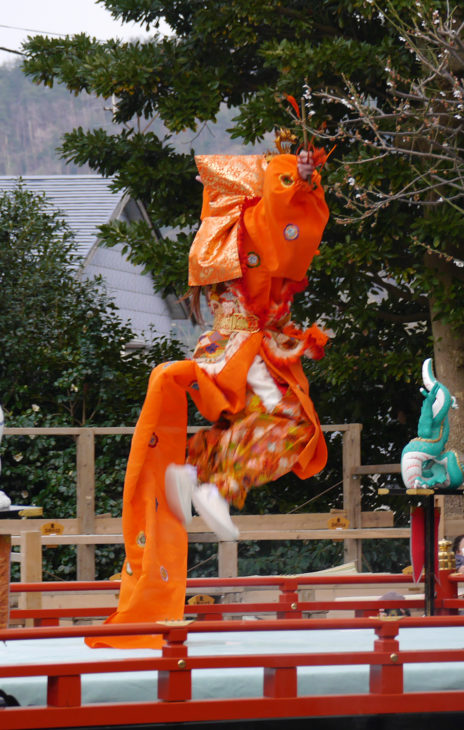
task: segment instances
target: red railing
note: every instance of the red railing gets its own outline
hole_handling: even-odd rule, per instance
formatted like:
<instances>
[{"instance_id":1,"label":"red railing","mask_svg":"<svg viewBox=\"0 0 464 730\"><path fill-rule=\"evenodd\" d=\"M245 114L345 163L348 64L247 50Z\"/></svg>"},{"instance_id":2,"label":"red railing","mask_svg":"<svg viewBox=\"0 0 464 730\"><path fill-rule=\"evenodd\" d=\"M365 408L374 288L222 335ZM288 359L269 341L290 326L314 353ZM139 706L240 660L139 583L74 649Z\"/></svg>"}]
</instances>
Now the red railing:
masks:
<instances>
[{"instance_id":1,"label":"red railing","mask_svg":"<svg viewBox=\"0 0 464 730\"><path fill-rule=\"evenodd\" d=\"M424 609L424 598L381 600L377 598L349 598L333 600L300 600L298 589L302 587L314 587L327 585L350 586L383 585L400 584L413 585L413 576L389 574L355 574L357 575L285 577L281 576L188 579L187 584L188 592L193 589L242 588L275 588L278 592L277 602L243 602L185 605L185 615L204 620L221 620L226 614L273 614L280 619L300 618L306 613L321 611L352 611L355 617L378 615L380 609ZM35 626L59 626L59 618L105 617L114 611L114 606L76 608L12 609L10 619L19 620L32 619ZM76 581L64 582L12 583L10 589L12 593L31 592L50 593L75 591L106 591L117 592L120 581ZM450 570L441 570L436 584L435 613L453 615L464 606L464 602L458 598L458 582L464 579Z\"/></svg>"},{"instance_id":2,"label":"red railing","mask_svg":"<svg viewBox=\"0 0 464 730\"><path fill-rule=\"evenodd\" d=\"M399 620L371 619L302 619L286 620L198 622L178 626L154 624L56 627L51 628L13 629L0 631L0 641L31 639L148 634L162 634L166 642L160 656L81 662L44 663L27 665L0 666L0 677L47 676L47 705L42 707L10 707L0 710L0 724L3 730L29 730L33 728L109 727L188 722L226 721L243 719L365 715L374 714L464 712L464 691L438 691L404 692L403 669L408 664L438 662L464 662L464 649L401 651L398 638L403 628L464 627L464 616L435 616L425 618L403 618ZM189 656L187 640L192 633L333 630L373 629L376 637L371 651L330 652L215 656ZM158 671L158 699L149 702L81 704L81 675L120 671ZM232 668L263 668L263 688L262 697L192 700L192 671L200 669L213 669L218 672ZM367 693L309 696L298 696L297 671L299 667L348 666L368 665L369 687Z\"/></svg>"}]
</instances>

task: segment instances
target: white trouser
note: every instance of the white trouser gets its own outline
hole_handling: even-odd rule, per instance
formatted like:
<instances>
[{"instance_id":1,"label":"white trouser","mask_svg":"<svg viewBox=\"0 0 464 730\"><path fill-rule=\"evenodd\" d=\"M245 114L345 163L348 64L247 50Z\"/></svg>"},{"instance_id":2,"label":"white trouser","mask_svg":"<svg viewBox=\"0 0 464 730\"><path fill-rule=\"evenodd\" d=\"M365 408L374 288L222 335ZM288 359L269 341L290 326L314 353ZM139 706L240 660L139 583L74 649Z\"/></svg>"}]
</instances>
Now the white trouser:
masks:
<instances>
[{"instance_id":1,"label":"white trouser","mask_svg":"<svg viewBox=\"0 0 464 730\"><path fill-rule=\"evenodd\" d=\"M282 394L261 357L257 354L249 370L247 378L247 383L254 393L259 396L268 412L271 412L282 399Z\"/></svg>"}]
</instances>

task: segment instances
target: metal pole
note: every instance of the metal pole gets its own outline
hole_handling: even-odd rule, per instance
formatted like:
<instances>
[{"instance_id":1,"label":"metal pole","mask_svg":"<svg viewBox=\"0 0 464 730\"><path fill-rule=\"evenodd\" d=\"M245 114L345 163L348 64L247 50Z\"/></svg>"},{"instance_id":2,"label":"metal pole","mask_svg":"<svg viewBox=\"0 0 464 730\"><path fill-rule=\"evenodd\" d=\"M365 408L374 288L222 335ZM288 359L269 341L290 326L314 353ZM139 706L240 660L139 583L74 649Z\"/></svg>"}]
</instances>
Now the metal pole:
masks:
<instances>
[{"instance_id":1,"label":"metal pole","mask_svg":"<svg viewBox=\"0 0 464 730\"><path fill-rule=\"evenodd\" d=\"M434 501L434 495L428 495L424 497L425 519L424 541L425 563L424 567L425 573L425 613L428 617L434 615L435 579L435 524Z\"/></svg>"}]
</instances>

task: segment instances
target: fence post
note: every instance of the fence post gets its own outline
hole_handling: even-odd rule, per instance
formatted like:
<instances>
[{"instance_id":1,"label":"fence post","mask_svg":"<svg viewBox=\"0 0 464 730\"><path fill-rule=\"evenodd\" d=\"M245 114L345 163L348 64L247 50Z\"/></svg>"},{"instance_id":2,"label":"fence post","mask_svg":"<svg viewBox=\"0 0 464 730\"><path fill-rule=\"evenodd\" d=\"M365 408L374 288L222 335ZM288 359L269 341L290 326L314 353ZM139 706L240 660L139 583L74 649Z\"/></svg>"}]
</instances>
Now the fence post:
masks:
<instances>
[{"instance_id":1,"label":"fence post","mask_svg":"<svg viewBox=\"0 0 464 730\"><path fill-rule=\"evenodd\" d=\"M8 628L9 608L9 593L10 571L11 535L6 534L0 534L0 628Z\"/></svg>"},{"instance_id":2,"label":"fence post","mask_svg":"<svg viewBox=\"0 0 464 730\"><path fill-rule=\"evenodd\" d=\"M458 584L453 582L449 581L449 576L456 571L455 569L439 567L438 579L435 583L436 592L435 603L436 606L435 615L458 615L460 611L456 608L445 608L443 605L444 600L449 599L458 599Z\"/></svg>"},{"instance_id":3,"label":"fence post","mask_svg":"<svg viewBox=\"0 0 464 730\"><path fill-rule=\"evenodd\" d=\"M82 428L76 438L77 499L77 516L79 524L79 531L83 534L93 534L95 530L95 441L93 428ZM95 580L95 545L77 545L77 580Z\"/></svg>"},{"instance_id":4,"label":"fence post","mask_svg":"<svg viewBox=\"0 0 464 730\"><path fill-rule=\"evenodd\" d=\"M288 667L264 667L263 690L264 697L277 698L298 697L297 680L297 668L293 666Z\"/></svg>"},{"instance_id":5,"label":"fence post","mask_svg":"<svg viewBox=\"0 0 464 730\"><path fill-rule=\"evenodd\" d=\"M349 424L348 430L343 433L343 504L349 523L349 528L361 528L361 489L360 478L353 474L353 469L361 465L361 437L362 423ZM361 540L352 538L344 541L344 563L354 562L358 570L362 570L362 545Z\"/></svg>"},{"instance_id":6,"label":"fence post","mask_svg":"<svg viewBox=\"0 0 464 730\"><path fill-rule=\"evenodd\" d=\"M399 648L399 643L397 639L399 628L398 621L388 622L388 619L381 619L381 622L375 632L378 638L374 642L374 653L389 654L388 659L384 659L381 664L372 664L370 667L370 693L393 694L403 693L403 665L398 656Z\"/></svg>"},{"instance_id":7,"label":"fence post","mask_svg":"<svg viewBox=\"0 0 464 730\"><path fill-rule=\"evenodd\" d=\"M37 530L28 530L21 533L21 542L20 546L21 558L21 583L42 582L42 550L41 533ZM19 604L19 609L42 609L42 593L38 592L20 593ZM33 619L26 619L25 626L28 627L35 625Z\"/></svg>"},{"instance_id":8,"label":"fence post","mask_svg":"<svg viewBox=\"0 0 464 730\"><path fill-rule=\"evenodd\" d=\"M49 676L47 684L47 705L50 707L77 707L81 705L81 675L77 675L61 676Z\"/></svg>"},{"instance_id":9,"label":"fence post","mask_svg":"<svg viewBox=\"0 0 464 730\"><path fill-rule=\"evenodd\" d=\"M158 673L158 698L163 701L172 702L191 700L192 692L191 671L188 665L188 650L185 643L188 637L187 629L183 628L176 628L170 630L165 637L166 643L162 649L162 656L169 659L177 660L175 668L168 670L160 670Z\"/></svg>"},{"instance_id":10,"label":"fence post","mask_svg":"<svg viewBox=\"0 0 464 730\"><path fill-rule=\"evenodd\" d=\"M218 541L218 577L224 578L237 577L238 573L238 542L228 542Z\"/></svg>"},{"instance_id":11,"label":"fence post","mask_svg":"<svg viewBox=\"0 0 464 730\"><path fill-rule=\"evenodd\" d=\"M285 619L302 618L302 612L299 608L298 581L294 579L286 579L279 586L279 600L277 606L285 605L285 610L281 611L277 611L277 619Z\"/></svg>"}]
</instances>

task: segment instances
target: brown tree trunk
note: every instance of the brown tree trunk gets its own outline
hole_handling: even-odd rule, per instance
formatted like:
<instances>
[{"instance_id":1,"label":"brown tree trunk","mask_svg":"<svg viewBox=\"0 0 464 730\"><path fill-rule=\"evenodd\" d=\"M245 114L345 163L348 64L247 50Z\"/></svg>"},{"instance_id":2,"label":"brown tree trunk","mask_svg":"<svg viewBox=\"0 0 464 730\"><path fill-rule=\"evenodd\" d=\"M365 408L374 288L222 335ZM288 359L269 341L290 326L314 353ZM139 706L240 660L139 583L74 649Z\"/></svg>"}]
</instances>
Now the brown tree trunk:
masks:
<instances>
[{"instance_id":1,"label":"brown tree trunk","mask_svg":"<svg viewBox=\"0 0 464 730\"><path fill-rule=\"evenodd\" d=\"M433 358L435 374L438 380L445 385L457 401L458 409L451 409L449 413L450 427L450 435L448 443L448 447L458 451L464 451L464 329L454 327L448 322L438 318L435 309L433 296L431 302L431 317L434 348ZM453 279L453 274L445 265L437 266L435 261L435 273L439 279L444 292L448 291Z\"/></svg>"},{"instance_id":2,"label":"brown tree trunk","mask_svg":"<svg viewBox=\"0 0 464 730\"><path fill-rule=\"evenodd\" d=\"M459 454L461 463L464 463L463 453L464 449L464 331L452 327L449 323L437 318L435 312L432 298L431 303L431 315L434 350L433 358L435 375L439 381L445 385L457 401L458 409L449 409L450 434L446 448L455 450ZM444 526L443 533L447 539L451 540L458 534L464 534L464 500L462 495L450 495L442 500L442 522ZM445 291L449 286L452 279L452 274L441 267L440 279Z\"/></svg>"},{"instance_id":3,"label":"brown tree trunk","mask_svg":"<svg viewBox=\"0 0 464 730\"><path fill-rule=\"evenodd\" d=\"M450 435L448 443L448 447L460 452L464 451L464 333L457 333L445 322L436 320L431 322L434 342L434 362L436 378L447 387L451 394L455 396L458 404L458 409L451 409L449 413L450 429Z\"/></svg>"}]
</instances>

